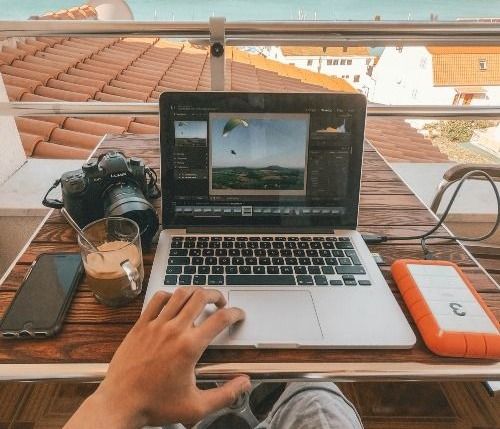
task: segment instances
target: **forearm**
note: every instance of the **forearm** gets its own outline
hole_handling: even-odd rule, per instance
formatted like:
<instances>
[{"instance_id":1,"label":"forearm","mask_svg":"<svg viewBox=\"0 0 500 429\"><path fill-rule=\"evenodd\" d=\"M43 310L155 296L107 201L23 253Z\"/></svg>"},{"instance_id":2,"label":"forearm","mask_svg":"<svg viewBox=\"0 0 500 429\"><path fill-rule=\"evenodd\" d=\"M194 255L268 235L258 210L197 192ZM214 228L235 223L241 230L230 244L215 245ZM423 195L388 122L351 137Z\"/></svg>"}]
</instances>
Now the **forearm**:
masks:
<instances>
[{"instance_id":1,"label":"forearm","mask_svg":"<svg viewBox=\"0 0 500 429\"><path fill-rule=\"evenodd\" d=\"M96 392L86 399L76 412L66 424L63 429L83 429L87 428L98 429L102 428L105 429L111 428L116 429L137 429L141 428L146 424L144 419L133 410L132 407L127 407L125 404L113 403L98 389Z\"/></svg>"}]
</instances>

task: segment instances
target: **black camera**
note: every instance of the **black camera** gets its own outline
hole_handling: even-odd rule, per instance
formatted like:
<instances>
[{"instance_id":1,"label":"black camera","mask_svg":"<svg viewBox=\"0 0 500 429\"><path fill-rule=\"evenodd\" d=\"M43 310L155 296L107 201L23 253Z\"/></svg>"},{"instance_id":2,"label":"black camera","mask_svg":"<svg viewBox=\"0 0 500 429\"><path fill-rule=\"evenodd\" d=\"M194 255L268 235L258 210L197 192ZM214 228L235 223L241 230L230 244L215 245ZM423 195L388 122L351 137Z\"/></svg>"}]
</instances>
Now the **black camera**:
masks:
<instances>
[{"instance_id":1,"label":"black camera","mask_svg":"<svg viewBox=\"0 0 500 429\"><path fill-rule=\"evenodd\" d=\"M143 160L135 157L127 158L122 152L112 151L102 155L96 160L92 160L83 165L81 169L64 173L50 188L42 201L43 205L52 208L65 208L78 224L82 228L91 222L104 217L115 216L125 217L134 220L139 226L141 233L141 241L146 248L150 246L153 238L157 231L159 223L155 209L148 199L158 198L160 193L157 183L157 176L153 169L146 167ZM49 193L60 184L62 191L62 201L48 198Z\"/></svg>"}]
</instances>

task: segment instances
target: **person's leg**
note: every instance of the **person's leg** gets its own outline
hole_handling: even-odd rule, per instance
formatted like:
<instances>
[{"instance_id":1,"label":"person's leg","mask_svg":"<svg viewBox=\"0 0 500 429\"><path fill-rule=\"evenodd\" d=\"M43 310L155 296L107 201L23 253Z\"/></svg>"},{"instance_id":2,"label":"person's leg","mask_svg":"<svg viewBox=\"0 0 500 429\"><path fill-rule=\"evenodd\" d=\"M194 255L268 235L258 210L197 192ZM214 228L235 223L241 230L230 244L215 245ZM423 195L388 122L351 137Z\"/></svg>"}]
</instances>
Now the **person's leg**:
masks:
<instances>
[{"instance_id":1,"label":"person's leg","mask_svg":"<svg viewBox=\"0 0 500 429\"><path fill-rule=\"evenodd\" d=\"M362 429L363 425L355 407L351 404L334 383L326 382L297 382L289 385L274 406L268 416L256 429Z\"/></svg>"}]
</instances>

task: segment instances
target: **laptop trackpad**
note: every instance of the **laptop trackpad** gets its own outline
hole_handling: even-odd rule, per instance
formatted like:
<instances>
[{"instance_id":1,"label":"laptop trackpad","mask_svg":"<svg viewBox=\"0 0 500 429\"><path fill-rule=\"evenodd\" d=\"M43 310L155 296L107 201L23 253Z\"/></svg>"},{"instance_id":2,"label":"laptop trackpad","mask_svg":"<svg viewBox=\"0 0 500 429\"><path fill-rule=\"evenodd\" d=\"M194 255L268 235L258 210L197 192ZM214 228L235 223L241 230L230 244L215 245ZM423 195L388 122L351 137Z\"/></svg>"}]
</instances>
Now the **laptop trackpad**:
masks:
<instances>
[{"instance_id":1,"label":"laptop trackpad","mask_svg":"<svg viewBox=\"0 0 500 429\"><path fill-rule=\"evenodd\" d=\"M307 291L297 291L229 290L229 305L241 308L245 311L246 317L243 322L231 328L230 333L231 340L244 341L252 341L263 346L284 344L296 344L302 342L321 341L323 337L311 294Z\"/></svg>"}]
</instances>

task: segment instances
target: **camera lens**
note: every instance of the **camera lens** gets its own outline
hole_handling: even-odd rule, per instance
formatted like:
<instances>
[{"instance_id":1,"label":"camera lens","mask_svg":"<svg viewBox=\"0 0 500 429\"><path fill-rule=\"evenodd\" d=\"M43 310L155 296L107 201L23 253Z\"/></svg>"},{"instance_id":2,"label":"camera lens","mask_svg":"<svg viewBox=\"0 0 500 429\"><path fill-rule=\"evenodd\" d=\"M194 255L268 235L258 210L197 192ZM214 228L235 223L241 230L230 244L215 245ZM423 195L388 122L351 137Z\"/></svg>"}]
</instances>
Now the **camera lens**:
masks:
<instances>
[{"instance_id":1,"label":"camera lens","mask_svg":"<svg viewBox=\"0 0 500 429\"><path fill-rule=\"evenodd\" d=\"M141 232L141 241L145 248L150 246L153 238L158 228L158 219L154 208L151 203L147 201L139 187L131 183L121 183L109 188L105 195L104 208L105 206L105 216L121 216L135 221L138 225Z\"/></svg>"}]
</instances>

